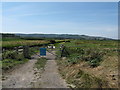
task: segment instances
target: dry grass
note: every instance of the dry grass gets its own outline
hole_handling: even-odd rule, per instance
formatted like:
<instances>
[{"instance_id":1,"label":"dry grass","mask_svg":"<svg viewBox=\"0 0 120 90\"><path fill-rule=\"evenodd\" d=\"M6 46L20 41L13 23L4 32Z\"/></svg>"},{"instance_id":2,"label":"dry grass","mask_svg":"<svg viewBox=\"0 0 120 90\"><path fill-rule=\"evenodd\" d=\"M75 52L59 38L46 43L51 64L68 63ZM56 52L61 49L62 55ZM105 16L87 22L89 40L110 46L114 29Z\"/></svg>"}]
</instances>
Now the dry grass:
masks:
<instances>
[{"instance_id":1,"label":"dry grass","mask_svg":"<svg viewBox=\"0 0 120 90\"><path fill-rule=\"evenodd\" d=\"M83 88L118 88L118 64L117 66L118 62L118 58L116 54L116 57L115 55L113 56L105 56L103 62L101 62L100 66L99 66L95 68L91 68L85 61L81 61L80 63L73 65L67 65L65 60L62 60L58 61L59 69L60 72L64 79L65 78L69 84L72 84L76 86L76 87Z\"/></svg>"},{"instance_id":2,"label":"dry grass","mask_svg":"<svg viewBox=\"0 0 120 90\"><path fill-rule=\"evenodd\" d=\"M59 57L60 60L56 61L58 62L59 70L62 76L66 79L68 83L73 84L73 86L75 86L81 88L118 88L118 53L119 49L117 48L118 46L118 42L116 41L101 41L93 40L95 41L89 40L74 40L69 43L65 43L64 45L69 48L67 48L67 49L70 54L66 59L62 59L62 61ZM96 64L96 66L94 67L91 66L92 62L94 64ZM97 61L98 61L100 62L97 63ZM82 52L85 51L87 52ZM95 62L93 62L94 60Z\"/></svg>"},{"instance_id":3,"label":"dry grass","mask_svg":"<svg viewBox=\"0 0 120 90\"><path fill-rule=\"evenodd\" d=\"M48 41L42 40L23 40L19 41L3 41L2 43L2 47L11 47L25 45L30 45L28 46L33 45L37 45L44 44L48 43Z\"/></svg>"}]
</instances>

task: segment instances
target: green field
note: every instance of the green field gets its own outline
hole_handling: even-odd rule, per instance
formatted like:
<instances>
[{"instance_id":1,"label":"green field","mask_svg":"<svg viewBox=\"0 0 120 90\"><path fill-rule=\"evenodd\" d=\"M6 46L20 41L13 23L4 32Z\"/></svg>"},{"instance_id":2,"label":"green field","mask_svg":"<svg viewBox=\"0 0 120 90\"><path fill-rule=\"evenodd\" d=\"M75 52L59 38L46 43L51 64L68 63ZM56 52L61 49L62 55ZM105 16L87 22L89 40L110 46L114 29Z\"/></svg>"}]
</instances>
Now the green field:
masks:
<instances>
[{"instance_id":1,"label":"green field","mask_svg":"<svg viewBox=\"0 0 120 90\"><path fill-rule=\"evenodd\" d=\"M87 48L118 48L118 41L108 40L72 40L71 43L66 43L64 44L68 46L66 47L74 47Z\"/></svg>"}]
</instances>

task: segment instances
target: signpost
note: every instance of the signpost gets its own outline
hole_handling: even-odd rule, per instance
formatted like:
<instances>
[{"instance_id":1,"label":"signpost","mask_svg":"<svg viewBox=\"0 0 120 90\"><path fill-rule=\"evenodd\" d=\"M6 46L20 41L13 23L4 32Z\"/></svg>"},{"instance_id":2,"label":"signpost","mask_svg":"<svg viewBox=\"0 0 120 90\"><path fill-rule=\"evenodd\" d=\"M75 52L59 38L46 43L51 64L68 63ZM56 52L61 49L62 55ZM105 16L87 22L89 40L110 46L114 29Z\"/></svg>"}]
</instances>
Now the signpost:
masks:
<instances>
[{"instance_id":1,"label":"signpost","mask_svg":"<svg viewBox=\"0 0 120 90\"><path fill-rule=\"evenodd\" d=\"M23 46L23 53L24 57L29 59L30 58L29 51L29 47L27 46Z\"/></svg>"},{"instance_id":2,"label":"signpost","mask_svg":"<svg viewBox=\"0 0 120 90\"><path fill-rule=\"evenodd\" d=\"M40 56L46 56L46 48L40 48Z\"/></svg>"}]
</instances>

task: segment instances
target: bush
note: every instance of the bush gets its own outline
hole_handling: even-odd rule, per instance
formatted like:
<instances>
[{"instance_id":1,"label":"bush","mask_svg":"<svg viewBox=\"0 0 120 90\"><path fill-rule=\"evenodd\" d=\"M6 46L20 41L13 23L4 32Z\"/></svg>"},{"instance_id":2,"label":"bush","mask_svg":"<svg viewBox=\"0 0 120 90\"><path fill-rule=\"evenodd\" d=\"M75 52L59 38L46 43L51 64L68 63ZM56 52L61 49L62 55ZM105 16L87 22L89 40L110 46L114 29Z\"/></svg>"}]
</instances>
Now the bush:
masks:
<instances>
[{"instance_id":1,"label":"bush","mask_svg":"<svg viewBox=\"0 0 120 90\"><path fill-rule=\"evenodd\" d=\"M85 50L81 48L72 48L66 47L66 50L71 54L76 54L83 55L85 52Z\"/></svg>"},{"instance_id":2,"label":"bush","mask_svg":"<svg viewBox=\"0 0 120 90\"><path fill-rule=\"evenodd\" d=\"M51 45L52 44L56 43L56 41L54 40L50 40Z\"/></svg>"},{"instance_id":3,"label":"bush","mask_svg":"<svg viewBox=\"0 0 120 90\"><path fill-rule=\"evenodd\" d=\"M24 58L23 54L17 54L16 52L12 51L7 51L2 54L2 58L3 60L6 59L19 60L19 61L24 59Z\"/></svg>"},{"instance_id":4,"label":"bush","mask_svg":"<svg viewBox=\"0 0 120 90\"><path fill-rule=\"evenodd\" d=\"M17 53L13 50L10 51L8 50L2 53L2 59L1 64L2 62L2 70L5 71L9 70L10 69L19 64L20 64L24 63L28 61L28 59L24 58L24 57L23 53L18 53L20 54Z\"/></svg>"},{"instance_id":5,"label":"bush","mask_svg":"<svg viewBox=\"0 0 120 90\"><path fill-rule=\"evenodd\" d=\"M25 59L23 55L24 54L18 54L16 60L20 61L24 59Z\"/></svg>"},{"instance_id":6,"label":"bush","mask_svg":"<svg viewBox=\"0 0 120 90\"><path fill-rule=\"evenodd\" d=\"M7 51L3 53L2 56L3 59L16 59L17 55L17 53L13 51Z\"/></svg>"},{"instance_id":7,"label":"bush","mask_svg":"<svg viewBox=\"0 0 120 90\"><path fill-rule=\"evenodd\" d=\"M89 48L89 49L75 48L66 48L69 53L69 58L68 62L72 64L76 64L81 60L88 61L90 65L90 66L94 67L99 66L101 61L102 61L103 55L106 53L104 52L103 51L99 49L95 49Z\"/></svg>"},{"instance_id":8,"label":"bush","mask_svg":"<svg viewBox=\"0 0 120 90\"><path fill-rule=\"evenodd\" d=\"M100 65L100 61L97 60L99 59L93 59L95 60L91 60L89 63L92 67L96 67Z\"/></svg>"},{"instance_id":9,"label":"bush","mask_svg":"<svg viewBox=\"0 0 120 90\"><path fill-rule=\"evenodd\" d=\"M78 63L78 59L76 58L72 58L67 61L72 64L77 64Z\"/></svg>"}]
</instances>

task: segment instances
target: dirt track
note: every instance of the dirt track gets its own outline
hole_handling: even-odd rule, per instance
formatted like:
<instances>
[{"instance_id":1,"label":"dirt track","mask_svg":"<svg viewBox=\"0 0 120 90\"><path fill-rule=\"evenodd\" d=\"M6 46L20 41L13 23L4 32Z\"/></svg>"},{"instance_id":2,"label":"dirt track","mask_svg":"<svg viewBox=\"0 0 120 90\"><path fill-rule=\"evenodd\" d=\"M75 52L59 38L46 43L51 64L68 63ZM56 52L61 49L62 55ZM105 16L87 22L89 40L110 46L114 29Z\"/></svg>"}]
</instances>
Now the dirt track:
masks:
<instances>
[{"instance_id":1,"label":"dirt track","mask_svg":"<svg viewBox=\"0 0 120 90\"><path fill-rule=\"evenodd\" d=\"M31 87L30 83L34 80L34 72L35 74L34 66L35 62L36 63L38 56L36 55L32 56L35 58L28 61L28 62L23 65L20 66L22 67L17 68L11 72L10 73L6 73L8 74L4 76L8 78L2 82L3 89L4 88L26 88Z\"/></svg>"},{"instance_id":2,"label":"dirt track","mask_svg":"<svg viewBox=\"0 0 120 90\"><path fill-rule=\"evenodd\" d=\"M35 58L30 60L25 64L21 66L23 67L20 67L14 70L10 73L5 76L6 77L8 78L2 82L3 89L4 88L67 88L67 84L65 82L60 76L58 72L56 63L54 59L55 59L55 56L50 53L47 52L47 54L46 58L48 58L49 59L46 64L45 69L45 70L41 75L41 70L38 70L34 68L34 64L37 62L37 58L38 58L40 57L36 55L32 56Z\"/></svg>"},{"instance_id":3,"label":"dirt track","mask_svg":"<svg viewBox=\"0 0 120 90\"><path fill-rule=\"evenodd\" d=\"M67 88L67 85L65 81L61 78L60 74L59 74L57 69L58 69L57 65L55 61L55 56L49 53L47 53L47 57L45 57L49 59L46 64L45 69L46 70L42 73L41 78L39 82L41 82L39 84L39 88Z\"/></svg>"}]
</instances>

